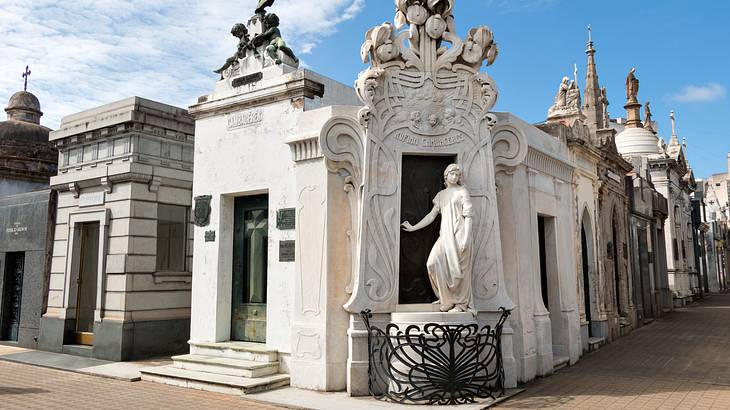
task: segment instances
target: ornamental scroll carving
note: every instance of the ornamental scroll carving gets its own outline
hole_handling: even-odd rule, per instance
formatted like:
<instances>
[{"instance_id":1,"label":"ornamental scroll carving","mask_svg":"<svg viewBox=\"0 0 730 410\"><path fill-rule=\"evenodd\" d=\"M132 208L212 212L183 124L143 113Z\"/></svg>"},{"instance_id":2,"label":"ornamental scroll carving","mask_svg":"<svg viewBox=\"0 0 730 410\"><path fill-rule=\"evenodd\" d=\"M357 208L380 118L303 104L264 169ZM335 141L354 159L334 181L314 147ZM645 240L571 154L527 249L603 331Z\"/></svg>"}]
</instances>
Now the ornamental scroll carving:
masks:
<instances>
[{"instance_id":1,"label":"ornamental scroll carving","mask_svg":"<svg viewBox=\"0 0 730 410\"><path fill-rule=\"evenodd\" d=\"M473 283L475 306L478 311L497 311L499 306L512 306L504 288L495 181L495 165L513 166L521 162L528 148L521 134L502 133L493 138L492 128L497 124L497 117L490 112L496 102L498 91L494 80L480 68L493 63L498 53L491 30L486 27L472 29L465 40L458 37L452 12L454 0L402 0L397 3L395 24L387 23L369 30L361 50L363 61L372 65L359 76L355 87L358 96L365 105L356 117L336 116L326 123L320 134L320 144L330 170L345 175L345 188L350 199L351 223L352 278L347 290L352 294L344 309L356 313L368 308L377 313L394 311L398 301L398 265L400 238L400 203L403 155L451 155L463 171L474 208Z\"/></svg>"}]
</instances>

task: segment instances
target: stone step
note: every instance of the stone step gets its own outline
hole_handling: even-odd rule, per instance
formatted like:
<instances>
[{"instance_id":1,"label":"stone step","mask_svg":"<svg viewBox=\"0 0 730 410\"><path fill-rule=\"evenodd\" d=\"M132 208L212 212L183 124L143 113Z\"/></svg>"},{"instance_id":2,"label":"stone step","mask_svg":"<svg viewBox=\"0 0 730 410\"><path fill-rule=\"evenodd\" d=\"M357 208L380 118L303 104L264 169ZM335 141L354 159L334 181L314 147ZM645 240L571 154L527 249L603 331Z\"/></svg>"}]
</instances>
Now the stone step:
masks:
<instances>
[{"instance_id":1,"label":"stone step","mask_svg":"<svg viewBox=\"0 0 730 410\"><path fill-rule=\"evenodd\" d=\"M278 350L266 347L264 343L241 342L232 341L211 343L205 342L196 342L190 341L191 353L197 355L223 357L234 359L270 363L278 363Z\"/></svg>"},{"instance_id":2,"label":"stone step","mask_svg":"<svg viewBox=\"0 0 730 410\"><path fill-rule=\"evenodd\" d=\"M90 358L92 357L93 347L86 345L78 345L71 344L67 345L62 345L62 353L77 356Z\"/></svg>"},{"instance_id":3,"label":"stone step","mask_svg":"<svg viewBox=\"0 0 730 410\"><path fill-rule=\"evenodd\" d=\"M556 371L566 367L569 365L570 358L566 356L565 357L561 356L554 356L554 366L553 371Z\"/></svg>"},{"instance_id":4,"label":"stone step","mask_svg":"<svg viewBox=\"0 0 730 410\"><path fill-rule=\"evenodd\" d=\"M246 360L241 360L222 357L188 354L172 357L174 367L187 370L198 371L224 375L253 378L274 374L278 372L278 362L261 362Z\"/></svg>"},{"instance_id":5,"label":"stone step","mask_svg":"<svg viewBox=\"0 0 730 410\"><path fill-rule=\"evenodd\" d=\"M211 373L177 368L172 366L144 368L140 370L142 380L166 384L175 386L235 395L255 393L270 390L289 385L290 376L286 374L277 374L254 378L250 378L216 374Z\"/></svg>"},{"instance_id":6,"label":"stone step","mask_svg":"<svg viewBox=\"0 0 730 410\"><path fill-rule=\"evenodd\" d=\"M602 337L590 337L588 341L589 347L589 352L592 352L597 350L604 345L608 343L607 342L606 338Z\"/></svg>"}]
</instances>

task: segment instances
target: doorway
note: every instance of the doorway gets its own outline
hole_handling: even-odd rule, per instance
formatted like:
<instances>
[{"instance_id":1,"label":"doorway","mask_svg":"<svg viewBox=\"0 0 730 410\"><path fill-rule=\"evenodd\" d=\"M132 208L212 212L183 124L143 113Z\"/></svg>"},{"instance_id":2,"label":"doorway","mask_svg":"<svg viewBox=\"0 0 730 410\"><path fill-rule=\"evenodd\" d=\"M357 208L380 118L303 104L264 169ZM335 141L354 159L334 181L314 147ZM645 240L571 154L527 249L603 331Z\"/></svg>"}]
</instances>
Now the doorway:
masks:
<instances>
[{"instance_id":1,"label":"doorway","mask_svg":"<svg viewBox=\"0 0 730 410\"><path fill-rule=\"evenodd\" d=\"M444 189L444 179L443 174L448 165L456 161L456 156L441 156L403 155L402 162L401 207L400 222L409 221L413 226L429 213L434 206L433 200L438 192ZM431 225L415 232L400 232L399 282L399 304L414 304L434 302L437 298L433 291L428 275L426 266L429 255L439 235L441 220L440 214Z\"/></svg>"},{"instance_id":2,"label":"doorway","mask_svg":"<svg viewBox=\"0 0 730 410\"><path fill-rule=\"evenodd\" d=\"M22 252L10 252L6 254L4 278L3 282L2 305L0 308L0 340L13 341L18 341L18 337L21 313L22 290L25 261L25 254Z\"/></svg>"},{"instance_id":3,"label":"doorway","mask_svg":"<svg viewBox=\"0 0 730 410\"><path fill-rule=\"evenodd\" d=\"M650 264L648 249L647 230L643 228L637 228L638 244L640 279L639 283L642 301L643 315L644 319L654 318L652 306L652 294L650 277L649 262Z\"/></svg>"},{"instance_id":4,"label":"doorway","mask_svg":"<svg viewBox=\"0 0 730 410\"><path fill-rule=\"evenodd\" d=\"M233 266L232 279L232 307L231 340L266 343L267 305L268 228L268 195L237 197L234 204Z\"/></svg>"},{"instance_id":5,"label":"doorway","mask_svg":"<svg viewBox=\"0 0 730 410\"><path fill-rule=\"evenodd\" d=\"M80 260L78 274L76 279L77 289L77 295L74 342L83 345L93 345L94 339L94 313L96 309L97 301L99 233L100 224L95 222L80 223L79 233L80 237Z\"/></svg>"},{"instance_id":6,"label":"doorway","mask_svg":"<svg viewBox=\"0 0 730 410\"><path fill-rule=\"evenodd\" d=\"M593 330L591 325L592 319L592 304L591 297L590 274L590 261L588 245L588 236L586 224L585 216L581 228L581 240L582 262L583 288L584 299L585 319L588 324L588 336L593 338Z\"/></svg>"}]
</instances>

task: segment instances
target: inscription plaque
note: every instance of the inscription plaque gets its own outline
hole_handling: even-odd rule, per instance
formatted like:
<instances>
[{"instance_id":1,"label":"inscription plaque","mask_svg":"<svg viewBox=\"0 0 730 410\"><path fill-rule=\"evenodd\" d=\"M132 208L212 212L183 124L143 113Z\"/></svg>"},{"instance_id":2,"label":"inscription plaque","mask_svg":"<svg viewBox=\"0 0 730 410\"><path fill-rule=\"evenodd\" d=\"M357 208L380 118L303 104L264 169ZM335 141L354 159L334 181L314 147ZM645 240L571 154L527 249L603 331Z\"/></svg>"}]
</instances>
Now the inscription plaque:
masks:
<instances>
[{"instance_id":1,"label":"inscription plaque","mask_svg":"<svg viewBox=\"0 0 730 410\"><path fill-rule=\"evenodd\" d=\"M250 74L245 76L239 77L232 80L232 86L235 88L259 81L264 77L261 71L256 73Z\"/></svg>"},{"instance_id":2,"label":"inscription plaque","mask_svg":"<svg viewBox=\"0 0 730 410\"><path fill-rule=\"evenodd\" d=\"M277 229L282 230L291 230L295 229L295 218L296 212L295 208L285 208L277 210L277 219L276 223Z\"/></svg>"},{"instance_id":3,"label":"inscription plaque","mask_svg":"<svg viewBox=\"0 0 730 410\"><path fill-rule=\"evenodd\" d=\"M295 262L295 240L284 240L279 242L279 262Z\"/></svg>"}]
</instances>

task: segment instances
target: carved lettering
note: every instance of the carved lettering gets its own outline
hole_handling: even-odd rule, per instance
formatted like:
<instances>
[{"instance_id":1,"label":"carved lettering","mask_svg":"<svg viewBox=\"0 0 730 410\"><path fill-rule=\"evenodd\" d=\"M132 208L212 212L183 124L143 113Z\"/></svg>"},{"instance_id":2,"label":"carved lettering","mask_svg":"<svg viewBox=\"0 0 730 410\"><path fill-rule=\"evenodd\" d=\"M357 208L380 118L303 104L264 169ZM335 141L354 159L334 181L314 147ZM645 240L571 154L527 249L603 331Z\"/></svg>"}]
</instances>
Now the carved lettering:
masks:
<instances>
[{"instance_id":1,"label":"carved lettering","mask_svg":"<svg viewBox=\"0 0 730 410\"><path fill-rule=\"evenodd\" d=\"M463 142L465 139L464 135L460 133L456 133L440 137L424 137L413 135L404 131L400 131L395 134L395 139L396 139L407 144L424 147L441 147L448 146Z\"/></svg>"},{"instance_id":2,"label":"carved lettering","mask_svg":"<svg viewBox=\"0 0 730 410\"><path fill-rule=\"evenodd\" d=\"M227 115L227 126L228 130L247 127L259 125L263 120L263 110L259 109L250 110L231 114Z\"/></svg>"}]
</instances>

